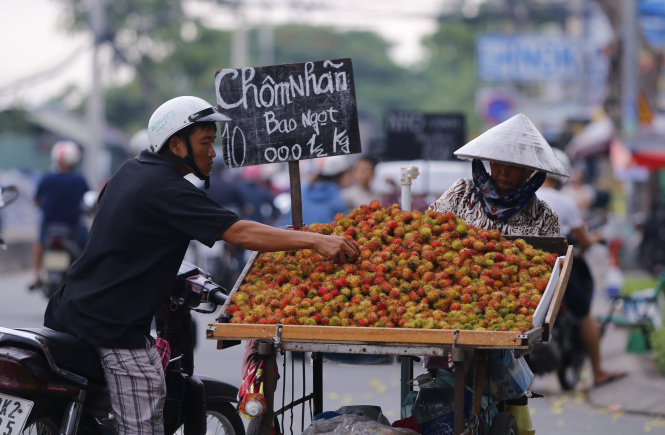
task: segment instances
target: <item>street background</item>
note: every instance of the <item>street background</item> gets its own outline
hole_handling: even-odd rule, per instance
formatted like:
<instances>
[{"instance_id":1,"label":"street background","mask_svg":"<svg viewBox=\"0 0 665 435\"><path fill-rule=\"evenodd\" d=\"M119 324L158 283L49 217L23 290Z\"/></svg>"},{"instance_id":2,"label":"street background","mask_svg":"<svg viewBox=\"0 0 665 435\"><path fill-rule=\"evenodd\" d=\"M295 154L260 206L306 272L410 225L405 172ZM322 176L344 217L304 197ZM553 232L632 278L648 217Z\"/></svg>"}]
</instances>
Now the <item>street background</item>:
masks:
<instances>
[{"instance_id":1,"label":"street background","mask_svg":"<svg viewBox=\"0 0 665 435\"><path fill-rule=\"evenodd\" d=\"M215 104L214 77L218 70L352 58L361 153L379 161L371 188L386 206L399 201L400 168L414 163L422 170L412 187L413 208L425 209L458 178L470 176L468 163L455 158L452 151L491 127L521 112L529 117L551 145L564 151L574 165L568 193L587 202L582 208L589 230L602 232L606 241L588 254L595 281L594 313L606 314L609 290L617 290L632 276L658 277L665 266L665 4L662 0L384 0L375 2L308 0L185 0L178 2L83 0L6 0L0 6L5 23L0 28L0 54L8 66L0 70L0 185L17 185L20 197L0 213L0 233L9 247L0 253L1 326L40 326L46 300L40 293L26 290L32 279L30 252L37 233L39 211L32 202L38 180L52 169L51 148L58 140L74 140L83 152L78 169L97 192L120 165L147 145L141 139L151 113L165 100L181 95L195 95ZM614 434L665 433L665 331L660 316L652 351L627 353L631 330L611 326L600 346L608 369L629 371L629 377L592 389L588 376L575 392L563 394L553 376L537 377L532 387L547 397L531 401L532 419L539 434L582 433ZM219 143L209 195L244 217L280 227L290 223L291 183L286 161L258 166L225 167L223 143ZM377 404L391 421L399 417L399 365L344 366L326 363L324 405L328 411L349 404ZM214 316L198 316L197 371L239 385L242 345L221 351L203 338L205 326ZM225 249L222 263L229 267L227 288L243 263L243 253ZM299 162L302 182L308 181L317 167L312 158ZM346 156L349 169L359 155ZM214 253L200 258L214 263Z\"/></svg>"}]
</instances>

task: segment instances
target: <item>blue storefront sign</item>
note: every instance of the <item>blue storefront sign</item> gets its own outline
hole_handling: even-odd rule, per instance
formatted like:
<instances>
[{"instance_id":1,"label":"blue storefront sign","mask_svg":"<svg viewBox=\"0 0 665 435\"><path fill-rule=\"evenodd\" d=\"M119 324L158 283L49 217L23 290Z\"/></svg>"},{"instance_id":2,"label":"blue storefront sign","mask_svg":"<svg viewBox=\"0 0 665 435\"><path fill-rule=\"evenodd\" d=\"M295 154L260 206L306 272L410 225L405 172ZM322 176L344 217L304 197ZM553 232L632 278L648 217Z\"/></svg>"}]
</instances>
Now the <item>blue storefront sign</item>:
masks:
<instances>
[{"instance_id":1,"label":"blue storefront sign","mask_svg":"<svg viewBox=\"0 0 665 435\"><path fill-rule=\"evenodd\" d=\"M480 80L492 82L528 82L554 80L561 81L577 81L583 72L583 56L580 43L576 39L561 35L552 36L547 35L521 34L517 35L487 34L479 37L476 44L477 56L477 72Z\"/></svg>"}]
</instances>

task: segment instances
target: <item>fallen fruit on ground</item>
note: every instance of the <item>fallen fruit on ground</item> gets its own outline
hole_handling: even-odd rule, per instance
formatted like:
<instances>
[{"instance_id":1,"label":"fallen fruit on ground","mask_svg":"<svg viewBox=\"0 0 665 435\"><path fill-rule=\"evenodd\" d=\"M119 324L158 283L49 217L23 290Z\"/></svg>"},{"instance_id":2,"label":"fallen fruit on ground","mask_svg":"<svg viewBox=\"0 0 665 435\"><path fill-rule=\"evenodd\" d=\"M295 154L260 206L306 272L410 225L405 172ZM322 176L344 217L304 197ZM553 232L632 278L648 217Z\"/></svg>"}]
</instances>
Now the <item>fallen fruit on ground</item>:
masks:
<instances>
[{"instance_id":1,"label":"fallen fruit on ground","mask_svg":"<svg viewBox=\"0 0 665 435\"><path fill-rule=\"evenodd\" d=\"M557 255L533 247L522 239L507 240L498 231L481 229L469 225L451 213L404 211L397 204L385 209L377 200L345 214L338 214L332 223L316 223L300 230L342 236L354 241L360 249L360 256L355 264L334 264L312 250L265 253L259 254L225 310L232 323L265 323L274 324L422 328L476 330L525 331L531 329L533 314L548 283Z\"/></svg>"}]
</instances>

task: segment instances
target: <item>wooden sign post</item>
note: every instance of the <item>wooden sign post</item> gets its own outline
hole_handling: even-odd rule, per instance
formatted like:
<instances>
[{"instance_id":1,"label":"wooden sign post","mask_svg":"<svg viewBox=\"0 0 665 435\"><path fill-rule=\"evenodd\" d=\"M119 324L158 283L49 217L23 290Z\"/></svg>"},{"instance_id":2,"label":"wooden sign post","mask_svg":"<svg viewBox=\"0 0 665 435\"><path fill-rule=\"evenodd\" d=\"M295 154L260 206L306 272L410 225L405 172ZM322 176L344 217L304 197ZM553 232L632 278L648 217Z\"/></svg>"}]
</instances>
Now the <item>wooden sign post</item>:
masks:
<instances>
[{"instance_id":1,"label":"wooden sign post","mask_svg":"<svg viewBox=\"0 0 665 435\"><path fill-rule=\"evenodd\" d=\"M303 226L300 187L299 160L357 153L361 152L356 101L351 58L337 59L260 67L248 67L237 69L223 69L216 72L215 77L216 96L218 108L232 119L221 126L223 162L229 168L272 163L288 162L291 192L292 224L297 227Z\"/></svg>"}]
</instances>

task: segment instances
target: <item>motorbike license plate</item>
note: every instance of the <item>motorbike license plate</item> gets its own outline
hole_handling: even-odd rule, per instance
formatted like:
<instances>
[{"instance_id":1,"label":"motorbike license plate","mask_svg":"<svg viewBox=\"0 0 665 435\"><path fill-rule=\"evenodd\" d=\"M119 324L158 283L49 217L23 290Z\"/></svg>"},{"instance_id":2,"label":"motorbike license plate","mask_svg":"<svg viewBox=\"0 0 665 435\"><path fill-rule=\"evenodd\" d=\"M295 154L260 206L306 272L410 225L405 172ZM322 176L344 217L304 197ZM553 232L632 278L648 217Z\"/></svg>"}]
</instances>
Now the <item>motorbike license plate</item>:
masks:
<instances>
[{"instance_id":1,"label":"motorbike license plate","mask_svg":"<svg viewBox=\"0 0 665 435\"><path fill-rule=\"evenodd\" d=\"M33 406L33 402L28 400L7 395L0 393L0 434L7 435L16 435L22 433L25 424Z\"/></svg>"},{"instance_id":2,"label":"motorbike license plate","mask_svg":"<svg viewBox=\"0 0 665 435\"><path fill-rule=\"evenodd\" d=\"M69 268L70 264L70 256L67 252L61 251L46 251L44 254L43 262L46 270L55 271L65 271Z\"/></svg>"}]
</instances>

